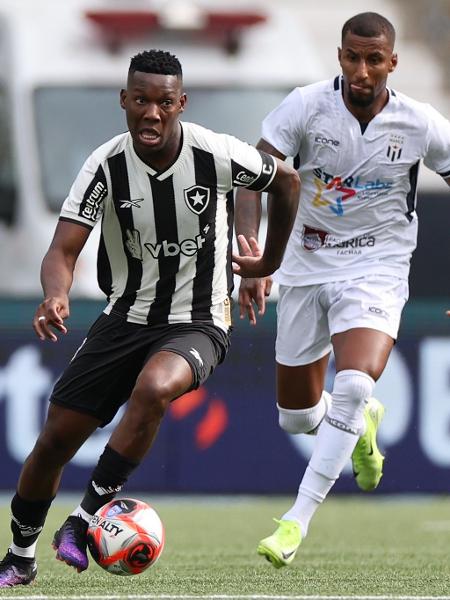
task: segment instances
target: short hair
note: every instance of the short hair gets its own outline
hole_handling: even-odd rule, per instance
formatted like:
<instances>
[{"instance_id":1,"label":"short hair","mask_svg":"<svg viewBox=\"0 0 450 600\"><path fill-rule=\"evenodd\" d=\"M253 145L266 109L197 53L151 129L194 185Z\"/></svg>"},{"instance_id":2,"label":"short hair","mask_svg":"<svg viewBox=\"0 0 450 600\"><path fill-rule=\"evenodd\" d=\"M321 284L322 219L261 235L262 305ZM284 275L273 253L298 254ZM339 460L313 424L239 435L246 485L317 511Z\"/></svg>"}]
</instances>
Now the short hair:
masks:
<instances>
[{"instance_id":1,"label":"short hair","mask_svg":"<svg viewBox=\"0 0 450 600\"><path fill-rule=\"evenodd\" d=\"M374 12L365 12L356 15L345 22L342 29L342 44L347 33L349 32L362 37L378 37L385 34L393 49L395 42L396 32L391 22L381 15Z\"/></svg>"},{"instance_id":2,"label":"short hair","mask_svg":"<svg viewBox=\"0 0 450 600\"><path fill-rule=\"evenodd\" d=\"M131 58L129 69L129 74L137 71L147 73L169 75L173 75L182 80L182 67L177 57L166 51L154 49L150 49L137 54Z\"/></svg>"}]
</instances>

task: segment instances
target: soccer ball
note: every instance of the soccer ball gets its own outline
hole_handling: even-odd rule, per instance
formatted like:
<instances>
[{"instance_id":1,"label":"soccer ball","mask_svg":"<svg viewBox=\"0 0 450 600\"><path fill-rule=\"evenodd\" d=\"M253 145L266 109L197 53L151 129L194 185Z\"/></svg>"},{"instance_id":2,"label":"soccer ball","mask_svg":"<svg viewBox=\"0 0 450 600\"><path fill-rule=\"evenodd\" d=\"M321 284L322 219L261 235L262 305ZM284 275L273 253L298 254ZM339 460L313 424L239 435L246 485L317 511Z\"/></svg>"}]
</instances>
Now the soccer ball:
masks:
<instances>
[{"instance_id":1,"label":"soccer ball","mask_svg":"<svg viewBox=\"0 0 450 600\"><path fill-rule=\"evenodd\" d=\"M101 567L110 573L121 575L133 575L141 573L157 561L163 550L165 538L164 527L156 511L146 503L132 498L114 499L100 508L92 518L87 533L87 543L92 556Z\"/></svg>"}]
</instances>

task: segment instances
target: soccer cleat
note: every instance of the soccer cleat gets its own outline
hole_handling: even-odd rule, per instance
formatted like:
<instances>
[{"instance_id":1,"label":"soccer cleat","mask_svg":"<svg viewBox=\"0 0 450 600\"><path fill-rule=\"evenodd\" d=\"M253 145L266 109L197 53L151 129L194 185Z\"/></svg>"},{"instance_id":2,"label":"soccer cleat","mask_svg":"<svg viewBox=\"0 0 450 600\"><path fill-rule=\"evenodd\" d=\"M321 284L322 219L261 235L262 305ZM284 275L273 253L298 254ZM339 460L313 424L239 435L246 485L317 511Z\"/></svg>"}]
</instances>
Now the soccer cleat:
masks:
<instances>
[{"instance_id":1,"label":"soccer cleat","mask_svg":"<svg viewBox=\"0 0 450 600\"><path fill-rule=\"evenodd\" d=\"M369 399L364 412L364 416L366 424L366 432L359 439L353 452L352 457L353 471L357 484L362 491L372 491L377 487L382 477L384 457L378 449L376 438L378 428L384 415L384 407L377 399L373 397Z\"/></svg>"},{"instance_id":2,"label":"soccer cleat","mask_svg":"<svg viewBox=\"0 0 450 600\"><path fill-rule=\"evenodd\" d=\"M37 568L36 561L33 559L22 558L12 553L10 548L4 559L0 563L0 588L13 587L19 585L27 585L33 583L37 573Z\"/></svg>"},{"instance_id":3,"label":"soccer cleat","mask_svg":"<svg viewBox=\"0 0 450 600\"><path fill-rule=\"evenodd\" d=\"M301 533L299 524L294 521L273 519L278 524L278 528L272 535L261 540L257 549L258 554L264 556L268 561L272 563L275 568L280 568L289 564L293 561L297 550L301 542Z\"/></svg>"},{"instance_id":4,"label":"soccer cleat","mask_svg":"<svg viewBox=\"0 0 450 600\"><path fill-rule=\"evenodd\" d=\"M88 523L80 517L70 515L59 530L55 533L52 545L57 552L56 558L75 568L79 572L86 570L88 566L87 545L87 535Z\"/></svg>"}]
</instances>

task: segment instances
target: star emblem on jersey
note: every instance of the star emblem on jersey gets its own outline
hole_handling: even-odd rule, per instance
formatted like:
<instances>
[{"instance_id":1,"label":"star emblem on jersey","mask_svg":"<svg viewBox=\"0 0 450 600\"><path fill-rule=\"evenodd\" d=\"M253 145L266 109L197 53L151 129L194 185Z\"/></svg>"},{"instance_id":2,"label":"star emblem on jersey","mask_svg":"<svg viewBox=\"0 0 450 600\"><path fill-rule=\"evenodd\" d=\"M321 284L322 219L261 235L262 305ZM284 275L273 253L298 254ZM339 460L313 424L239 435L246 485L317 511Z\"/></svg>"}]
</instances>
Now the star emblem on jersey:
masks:
<instances>
[{"instance_id":1,"label":"star emblem on jersey","mask_svg":"<svg viewBox=\"0 0 450 600\"><path fill-rule=\"evenodd\" d=\"M184 190L184 196L187 207L193 212L198 215L202 213L205 210L209 203L210 195L210 189L200 185L196 185Z\"/></svg>"},{"instance_id":2,"label":"star emblem on jersey","mask_svg":"<svg viewBox=\"0 0 450 600\"><path fill-rule=\"evenodd\" d=\"M393 162L401 157L404 140L404 136L393 134L391 134L387 151L387 157Z\"/></svg>"}]
</instances>

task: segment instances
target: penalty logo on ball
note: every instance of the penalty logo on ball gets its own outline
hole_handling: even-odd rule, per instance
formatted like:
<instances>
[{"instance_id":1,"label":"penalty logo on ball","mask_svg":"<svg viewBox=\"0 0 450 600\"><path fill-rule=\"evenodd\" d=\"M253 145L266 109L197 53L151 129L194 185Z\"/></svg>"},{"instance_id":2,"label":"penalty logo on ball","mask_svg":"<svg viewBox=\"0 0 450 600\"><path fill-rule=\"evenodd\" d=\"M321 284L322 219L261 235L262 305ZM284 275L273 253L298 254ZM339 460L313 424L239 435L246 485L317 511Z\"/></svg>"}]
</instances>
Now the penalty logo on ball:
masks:
<instances>
[{"instance_id":1,"label":"penalty logo on ball","mask_svg":"<svg viewBox=\"0 0 450 600\"><path fill-rule=\"evenodd\" d=\"M87 534L88 547L95 561L108 572L119 575L132 575L141 573L156 562L161 554L164 547L165 534L163 525L158 515L154 509L144 502L130 498L114 499L102 507L95 513L90 523Z\"/></svg>"}]
</instances>

